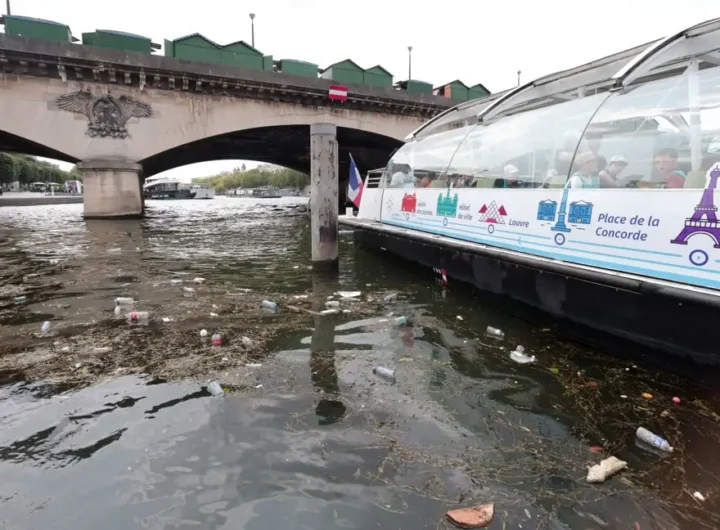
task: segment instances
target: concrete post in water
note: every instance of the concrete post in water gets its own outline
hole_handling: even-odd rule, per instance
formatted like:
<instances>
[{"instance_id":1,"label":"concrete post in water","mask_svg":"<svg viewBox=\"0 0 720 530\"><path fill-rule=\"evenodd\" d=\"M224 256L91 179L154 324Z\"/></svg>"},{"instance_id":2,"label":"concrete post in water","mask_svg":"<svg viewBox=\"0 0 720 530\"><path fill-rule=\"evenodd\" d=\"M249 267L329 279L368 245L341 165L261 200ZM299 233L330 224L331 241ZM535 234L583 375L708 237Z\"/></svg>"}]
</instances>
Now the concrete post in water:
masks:
<instances>
[{"instance_id":1,"label":"concrete post in water","mask_svg":"<svg viewBox=\"0 0 720 530\"><path fill-rule=\"evenodd\" d=\"M84 217L93 218L138 217L142 215L144 203L142 194L141 177L142 167L137 163L122 159L96 159L80 162L77 167L83 172L84 196Z\"/></svg>"},{"instance_id":2,"label":"concrete post in water","mask_svg":"<svg viewBox=\"0 0 720 530\"><path fill-rule=\"evenodd\" d=\"M338 148L336 134L336 125L325 123L311 124L310 131L311 139L311 196L310 200L312 245L312 262L314 268L336 268L338 257L338 188L339 184L338 175Z\"/></svg>"}]
</instances>

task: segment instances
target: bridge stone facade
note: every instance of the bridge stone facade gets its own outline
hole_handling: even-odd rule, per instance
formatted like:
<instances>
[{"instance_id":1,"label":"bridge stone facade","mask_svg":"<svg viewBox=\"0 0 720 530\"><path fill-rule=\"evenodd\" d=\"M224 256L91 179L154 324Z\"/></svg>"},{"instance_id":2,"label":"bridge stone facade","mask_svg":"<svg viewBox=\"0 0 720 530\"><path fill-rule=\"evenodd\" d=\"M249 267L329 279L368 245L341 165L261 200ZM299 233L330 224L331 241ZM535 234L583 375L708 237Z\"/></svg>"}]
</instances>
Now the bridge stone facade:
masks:
<instances>
[{"instance_id":1,"label":"bridge stone facade","mask_svg":"<svg viewBox=\"0 0 720 530\"><path fill-rule=\"evenodd\" d=\"M311 164L310 125L321 123L336 125L340 164L343 168L350 152L362 169L382 166L404 137L427 119L450 106L446 99L430 96L414 97L394 90L348 86L348 102L331 101L328 97L329 81L235 68L226 68L162 57L0 35L0 150L18 151L78 163L85 176L85 216L90 217L134 216L143 214L141 186L144 177L190 163L221 159L250 159L274 163L309 173ZM341 168L335 168L335 175L347 175Z\"/></svg>"}]
</instances>

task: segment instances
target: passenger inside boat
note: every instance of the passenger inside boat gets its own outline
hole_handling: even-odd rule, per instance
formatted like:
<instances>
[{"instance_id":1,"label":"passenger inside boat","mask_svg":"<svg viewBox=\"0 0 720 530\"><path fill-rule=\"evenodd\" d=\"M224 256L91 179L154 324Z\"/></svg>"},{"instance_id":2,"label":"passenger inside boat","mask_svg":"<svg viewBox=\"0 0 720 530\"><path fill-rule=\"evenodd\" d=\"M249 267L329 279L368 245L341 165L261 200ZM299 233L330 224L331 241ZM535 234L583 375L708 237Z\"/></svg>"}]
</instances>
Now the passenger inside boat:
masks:
<instances>
[{"instance_id":1,"label":"passenger inside boat","mask_svg":"<svg viewBox=\"0 0 720 530\"><path fill-rule=\"evenodd\" d=\"M493 188L514 188L523 187L523 182L520 181L518 175L519 175L519 171L517 167L511 164L507 164L503 170L503 178L494 179Z\"/></svg>"},{"instance_id":2,"label":"passenger inside boat","mask_svg":"<svg viewBox=\"0 0 720 530\"><path fill-rule=\"evenodd\" d=\"M600 188L613 188L618 187L619 183L618 182L619 177L628 165L628 163L624 156L620 155L613 155L607 165L598 164L598 167L603 167L599 174L600 180Z\"/></svg>"},{"instance_id":3,"label":"passenger inside boat","mask_svg":"<svg viewBox=\"0 0 720 530\"><path fill-rule=\"evenodd\" d=\"M393 169L390 187L401 188L414 187L414 179L411 174L411 169L409 165L405 164L394 164Z\"/></svg>"},{"instance_id":4,"label":"passenger inside boat","mask_svg":"<svg viewBox=\"0 0 720 530\"><path fill-rule=\"evenodd\" d=\"M678 152L674 149L668 147L657 152L653 159L653 182L658 183L665 188L683 188L685 184L686 173L678 168Z\"/></svg>"},{"instance_id":5,"label":"passenger inside boat","mask_svg":"<svg viewBox=\"0 0 720 530\"><path fill-rule=\"evenodd\" d=\"M576 155L574 162L575 171L567 183L567 187L574 188L596 188L600 187L600 178L598 174L598 157L591 151L585 151Z\"/></svg>"}]
</instances>

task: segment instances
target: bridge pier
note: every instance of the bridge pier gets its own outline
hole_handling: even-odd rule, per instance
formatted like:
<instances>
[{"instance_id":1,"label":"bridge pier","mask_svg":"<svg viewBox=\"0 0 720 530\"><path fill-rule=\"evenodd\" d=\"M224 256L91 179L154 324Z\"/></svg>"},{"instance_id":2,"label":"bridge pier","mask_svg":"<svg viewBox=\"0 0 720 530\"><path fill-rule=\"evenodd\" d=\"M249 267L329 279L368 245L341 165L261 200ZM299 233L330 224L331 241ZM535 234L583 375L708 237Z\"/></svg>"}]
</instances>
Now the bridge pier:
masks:
<instances>
[{"instance_id":1,"label":"bridge pier","mask_svg":"<svg viewBox=\"0 0 720 530\"><path fill-rule=\"evenodd\" d=\"M127 160L117 159L97 159L84 161L78 164L78 168L83 172L84 218L91 218L141 217L143 213L144 205L141 176L142 168L139 164Z\"/></svg>"},{"instance_id":2,"label":"bridge pier","mask_svg":"<svg viewBox=\"0 0 720 530\"><path fill-rule=\"evenodd\" d=\"M310 200L311 220L311 261L314 269L336 269L338 262L338 212L339 208L338 197L338 156L337 129L336 124L322 123L311 124L310 130L311 152L310 184L311 190Z\"/></svg>"}]
</instances>

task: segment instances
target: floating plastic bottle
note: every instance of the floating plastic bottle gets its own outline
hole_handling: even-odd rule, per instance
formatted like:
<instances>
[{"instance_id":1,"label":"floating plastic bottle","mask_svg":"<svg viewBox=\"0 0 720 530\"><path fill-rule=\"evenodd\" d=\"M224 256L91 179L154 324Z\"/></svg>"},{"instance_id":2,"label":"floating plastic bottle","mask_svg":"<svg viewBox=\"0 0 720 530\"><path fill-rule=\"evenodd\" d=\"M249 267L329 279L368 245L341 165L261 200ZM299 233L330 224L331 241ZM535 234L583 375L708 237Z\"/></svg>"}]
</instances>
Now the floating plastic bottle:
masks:
<instances>
[{"instance_id":1,"label":"floating plastic bottle","mask_svg":"<svg viewBox=\"0 0 720 530\"><path fill-rule=\"evenodd\" d=\"M191 287L183 287L183 291L188 294L193 294L195 293L195 289Z\"/></svg>"},{"instance_id":2,"label":"floating plastic bottle","mask_svg":"<svg viewBox=\"0 0 720 530\"><path fill-rule=\"evenodd\" d=\"M335 308L331 308L321 311L320 310L320 315L332 315L339 314L340 310Z\"/></svg>"},{"instance_id":3,"label":"floating plastic bottle","mask_svg":"<svg viewBox=\"0 0 720 530\"><path fill-rule=\"evenodd\" d=\"M383 297L383 301L387 303L391 303L397 301L397 297L398 297L397 293L392 293L388 294Z\"/></svg>"},{"instance_id":4,"label":"floating plastic bottle","mask_svg":"<svg viewBox=\"0 0 720 530\"><path fill-rule=\"evenodd\" d=\"M211 345L215 347L217 347L222 345L222 335L218 332L216 332L212 335L211 340Z\"/></svg>"},{"instance_id":5,"label":"floating plastic bottle","mask_svg":"<svg viewBox=\"0 0 720 530\"><path fill-rule=\"evenodd\" d=\"M219 396L224 394L224 391L220 385L220 384L215 381L214 381L209 384L208 383L207 390L214 396Z\"/></svg>"},{"instance_id":6,"label":"floating plastic bottle","mask_svg":"<svg viewBox=\"0 0 720 530\"><path fill-rule=\"evenodd\" d=\"M329 308L336 308L340 307L340 302L338 301L333 301L331 300L326 302L326 306Z\"/></svg>"},{"instance_id":7,"label":"floating plastic bottle","mask_svg":"<svg viewBox=\"0 0 720 530\"><path fill-rule=\"evenodd\" d=\"M657 448L667 452L672 452L673 448L666 440L656 435L650 431L642 427L639 427L636 433L637 438L650 445Z\"/></svg>"},{"instance_id":8,"label":"floating plastic bottle","mask_svg":"<svg viewBox=\"0 0 720 530\"><path fill-rule=\"evenodd\" d=\"M409 322L408 321L407 317L403 316L398 316L400 317L397 317L392 320L393 324L397 326L401 326L405 325Z\"/></svg>"},{"instance_id":9,"label":"floating plastic bottle","mask_svg":"<svg viewBox=\"0 0 720 530\"><path fill-rule=\"evenodd\" d=\"M170 283L174 285L178 285L183 283L183 279L175 278L174 278L170 280Z\"/></svg>"},{"instance_id":10,"label":"floating plastic bottle","mask_svg":"<svg viewBox=\"0 0 720 530\"><path fill-rule=\"evenodd\" d=\"M263 300L261 303L261 307L264 309L271 311L276 312L278 311L279 307L277 303L269 300Z\"/></svg>"},{"instance_id":11,"label":"floating plastic bottle","mask_svg":"<svg viewBox=\"0 0 720 530\"><path fill-rule=\"evenodd\" d=\"M494 338L500 339L504 339L505 334L502 330L489 326L488 326L486 331L488 335Z\"/></svg>"},{"instance_id":12,"label":"floating plastic bottle","mask_svg":"<svg viewBox=\"0 0 720 530\"><path fill-rule=\"evenodd\" d=\"M48 334L48 333L50 330L50 322L48 321L44 321L41 327L41 333L44 335Z\"/></svg>"},{"instance_id":13,"label":"floating plastic bottle","mask_svg":"<svg viewBox=\"0 0 720 530\"><path fill-rule=\"evenodd\" d=\"M205 278L201 277L195 277L193 280L193 282L197 284L201 284L205 282L206 281Z\"/></svg>"},{"instance_id":14,"label":"floating plastic bottle","mask_svg":"<svg viewBox=\"0 0 720 530\"><path fill-rule=\"evenodd\" d=\"M378 366L373 368L373 373L381 376L390 380L395 381L395 370L380 366Z\"/></svg>"},{"instance_id":15,"label":"floating plastic bottle","mask_svg":"<svg viewBox=\"0 0 720 530\"><path fill-rule=\"evenodd\" d=\"M336 294L342 298L350 298L348 299L356 298L361 296L361 291L338 291Z\"/></svg>"},{"instance_id":16,"label":"floating plastic bottle","mask_svg":"<svg viewBox=\"0 0 720 530\"><path fill-rule=\"evenodd\" d=\"M118 306L130 306L135 304L135 300L131 297L119 297L115 298L115 305Z\"/></svg>"},{"instance_id":17,"label":"floating plastic bottle","mask_svg":"<svg viewBox=\"0 0 720 530\"><path fill-rule=\"evenodd\" d=\"M127 318L128 322L133 323L148 323L150 316L149 312L144 311L138 312L133 311L133 312L128 313Z\"/></svg>"},{"instance_id":18,"label":"floating plastic bottle","mask_svg":"<svg viewBox=\"0 0 720 530\"><path fill-rule=\"evenodd\" d=\"M14 303L17 304L21 304L26 302L26 296L18 296L14 298Z\"/></svg>"},{"instance_id":19,"label":"floating plastic bottle","mask_svg":"<svg viewBox=\"0 0 720 530\"><path fill-rule=\"evenodd\" d=\"M248 337L247 336L243 336L241 339L241 343L244 347L249 348L253 347L254 346L254 342Z\"/></svg>"},{"instance_id":20,"label":"floating plastic bottle","mask_svg":"<svg viewBox=\"0 0 720 530\"><path fill-rule=\"evenodd\" d=\"M122 312L122 307L118 305L114 309L114 314L120 316Z\"/></svg>"}]
</instances>

